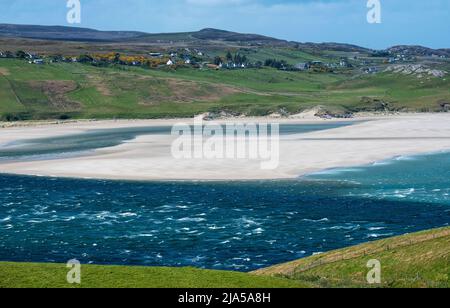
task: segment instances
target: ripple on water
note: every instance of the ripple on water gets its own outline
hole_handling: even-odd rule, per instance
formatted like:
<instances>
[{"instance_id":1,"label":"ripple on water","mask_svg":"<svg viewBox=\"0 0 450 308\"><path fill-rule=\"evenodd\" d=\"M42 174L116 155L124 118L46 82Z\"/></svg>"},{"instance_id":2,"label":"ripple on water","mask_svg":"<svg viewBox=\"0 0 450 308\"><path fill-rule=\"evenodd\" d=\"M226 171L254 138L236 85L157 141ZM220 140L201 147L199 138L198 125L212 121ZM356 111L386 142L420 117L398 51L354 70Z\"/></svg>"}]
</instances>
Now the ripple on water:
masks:
<instances>
[{"instance_id":1,"label":"ripple on water","mask_svg":"<svg viewBox=\"0 0 450 308\"><path fill-rule=\"evenodd\" d=\"M395 161L390 165L370 166L363 172L350 172L327 176L319 180L278 181L238 183L147 183L41 178L0 175L0 260L39 262L66 262L68 255L78 258L83 263L170 266L193 266L218 269L247 271L308 256L315 252L331 250L389 236L449 225L450 221L449 177L450 155L415 161ZM406 196L399 199L395 194Z\"/></svg>"}]
</instances>

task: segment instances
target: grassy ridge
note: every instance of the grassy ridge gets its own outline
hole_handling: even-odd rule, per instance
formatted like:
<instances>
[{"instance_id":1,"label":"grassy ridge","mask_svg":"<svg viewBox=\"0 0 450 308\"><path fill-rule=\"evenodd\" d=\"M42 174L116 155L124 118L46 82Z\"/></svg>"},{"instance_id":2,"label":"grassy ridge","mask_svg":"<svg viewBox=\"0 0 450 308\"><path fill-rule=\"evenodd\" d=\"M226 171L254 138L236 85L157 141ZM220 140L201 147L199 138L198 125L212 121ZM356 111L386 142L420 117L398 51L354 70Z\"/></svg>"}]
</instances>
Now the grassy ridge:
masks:
<instances>
[{"instance_id":1,"label":"grassy ridge","mask_svg":"<svg viewBox=\"0 0 450 308\"><path fill-rule=\"evenodd\" d=\"M381 264L382 287L409 288L450 288L450 228L442 228L378 241L327 253L320 255L256 271L257 275L282 277L305 283L308 282L321 287L368 287L366 276L369 270L366 265L369 260L379 260Z\"/></svg>"}]
</instances>

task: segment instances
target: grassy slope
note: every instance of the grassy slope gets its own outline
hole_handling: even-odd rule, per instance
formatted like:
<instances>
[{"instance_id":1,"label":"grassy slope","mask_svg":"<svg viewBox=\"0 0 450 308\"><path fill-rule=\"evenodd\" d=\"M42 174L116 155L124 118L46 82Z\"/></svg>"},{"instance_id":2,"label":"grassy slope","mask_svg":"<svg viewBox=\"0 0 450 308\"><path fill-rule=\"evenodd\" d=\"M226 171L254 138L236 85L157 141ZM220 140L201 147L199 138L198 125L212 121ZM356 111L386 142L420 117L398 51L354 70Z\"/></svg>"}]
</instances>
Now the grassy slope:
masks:
<instances>
[{"instance_id":1,"label":"grassy slope","mask_svg":"<svg viewBox=\"0 0 450 308\"><path fill-rule=\"evenodd\" d=\"M257 271L256 274L260 275L284 277L303 282L308 282L321 287L368 287L366 276L369 270L366 266L368 261L373 259L380 260L382 267L382 287L405 287L409 288L416 287L427 287L450 288L450 228L444 228L387 239L327 253Z\"/></svg>"},{"instance_id":2,"label":"grassy slope","mask_svg":"<svg viewBox=\"0 0 450 308\"><path fill-rule=\"evenodd\" d=\"M221 110L235 111L252 115L265 115L283 108L293 113L319 105L327 106L330 111L352 110L350 111L369 110L374 107L369 103L361 103L362 97L373 97L391 102L392 107L423 111L437 111L440 101L450 101L450 80L433 78L421 80L415 77L392 74L384 74L355 76L350 74L313 73L305 72L285 72L272 69L226 70L217 71L209 70L180 69L176 71L152 70L124 67L97 68L92 66L77 64L49 64L41 66L31 65L24 61L0 59L0 117L10 114L19 114L21 118L55 118L65 115L75 118L137 118L186 117L208 111ZM57 97L67 101L55 106L55 94L44 90L49 81L74 82L77 88ZM296 61L302 58L301 54L291 55ZM262 57L267 57L267 50L261 50Z\"/></svg>"},{"instance_id":3,"label":"grassy slope","mask_svg":"<svg viewBox=\"0 0 450 308\"><path fill-rule=\"evenodd\" d=\"M71 287L92 288L183 288L291 288L307 287L311 284L281 278L265 277L256 277L248 274L231 272L203 270L191 268L173 268L139 267L95 266L91 265L82 266L82 285L70 285L65 281L68 270L64 265L56 264L0 263L0 288L50 288L67 288Z\"/></svg>"}]
</instances>

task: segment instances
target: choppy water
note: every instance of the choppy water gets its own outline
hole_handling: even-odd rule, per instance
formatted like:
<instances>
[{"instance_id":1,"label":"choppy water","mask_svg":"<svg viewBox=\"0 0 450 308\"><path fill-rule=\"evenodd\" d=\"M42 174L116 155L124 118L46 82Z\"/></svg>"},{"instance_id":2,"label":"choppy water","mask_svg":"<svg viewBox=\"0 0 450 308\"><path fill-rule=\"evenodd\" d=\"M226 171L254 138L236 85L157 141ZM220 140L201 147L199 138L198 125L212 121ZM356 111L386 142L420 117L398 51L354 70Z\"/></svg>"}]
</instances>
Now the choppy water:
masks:
<instances>
[{"instance_id":1,"label":"choppy water","mask_svg":"<svg viewBox=\"0 0 450 308\"><path fill-rule=\"evenodd\" d=\"M371 166L327 171L294 181L275 181L216 183L188 182L152 183L82 180L12 176L0 176L0 260L18 261L63 262L76 257L83 263L144 265L155 266L190 266L247 271L367 241L450 224L450 154L440 154L410 158L401 158Z\"/></svg>"}]
</instances>

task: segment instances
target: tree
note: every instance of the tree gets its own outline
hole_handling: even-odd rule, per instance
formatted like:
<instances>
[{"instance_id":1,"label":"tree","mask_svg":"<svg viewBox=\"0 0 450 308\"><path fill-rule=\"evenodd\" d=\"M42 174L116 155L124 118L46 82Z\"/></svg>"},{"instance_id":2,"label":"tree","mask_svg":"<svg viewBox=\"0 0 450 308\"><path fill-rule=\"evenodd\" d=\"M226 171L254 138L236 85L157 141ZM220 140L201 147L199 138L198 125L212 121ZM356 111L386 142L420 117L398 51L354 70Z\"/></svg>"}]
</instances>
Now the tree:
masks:
<instances>
[{"instance_id":1,"label":"tree","mask_svg":"<svg viewBox=\"0 0 450 308\"><path fill-rule=\"evenodd\" d=\"M236 54L234 58L234 62L237 64L242 64L242 59L240 54Z\"/></svg>"},{"instance_id":2,"label":"tree","mask_svg":"<svg viewBox=\"0 0 450 308\"><path fill-rule=\"evenodd\" d=\"M223 61L221 57L220 56L216 56L214 59L214 63L215 65L219 65L223 63Z\"/></svg>"},{"instance_id":3,"label":"tree","mask_svg":"<svg viewBox=\"0 0 450 308\"><path fill-rule=\"evenodd\" d=\"M27 55L24 51L20 50L16 52L16 57L20 59L24 59L28 56Z\"/></svg>"},{"instance_id":4,"label":"tree","mask_svg":"<svg viewBox=\"0 0 450 308\"><path fill-rule=\"evenodd\" d=\"M86 55L80 55L78 58L78 62L83 63L89 63L93 62L93 58L91 56L84 54Z\"/></svg>"},{"instance_id":5,"label":"tree","mask_svg":"<svg viewBox=\"0 0 450 308\"><path fill-rule=\"evenodd\" d=\"M120 54L119 53L115 53L113 62L117 64L120 62Z\"/></svg>"},{"instance_id":6,"label":"tree","mask_svg":"<svg viewBox=\"0 0 450 308\"><path fill-rule=\"evenodd\" d=\"M227 61L230 62L233 60L233 57L230 51L229 50L226 56Z\"/></svg>"}]
</instances>

